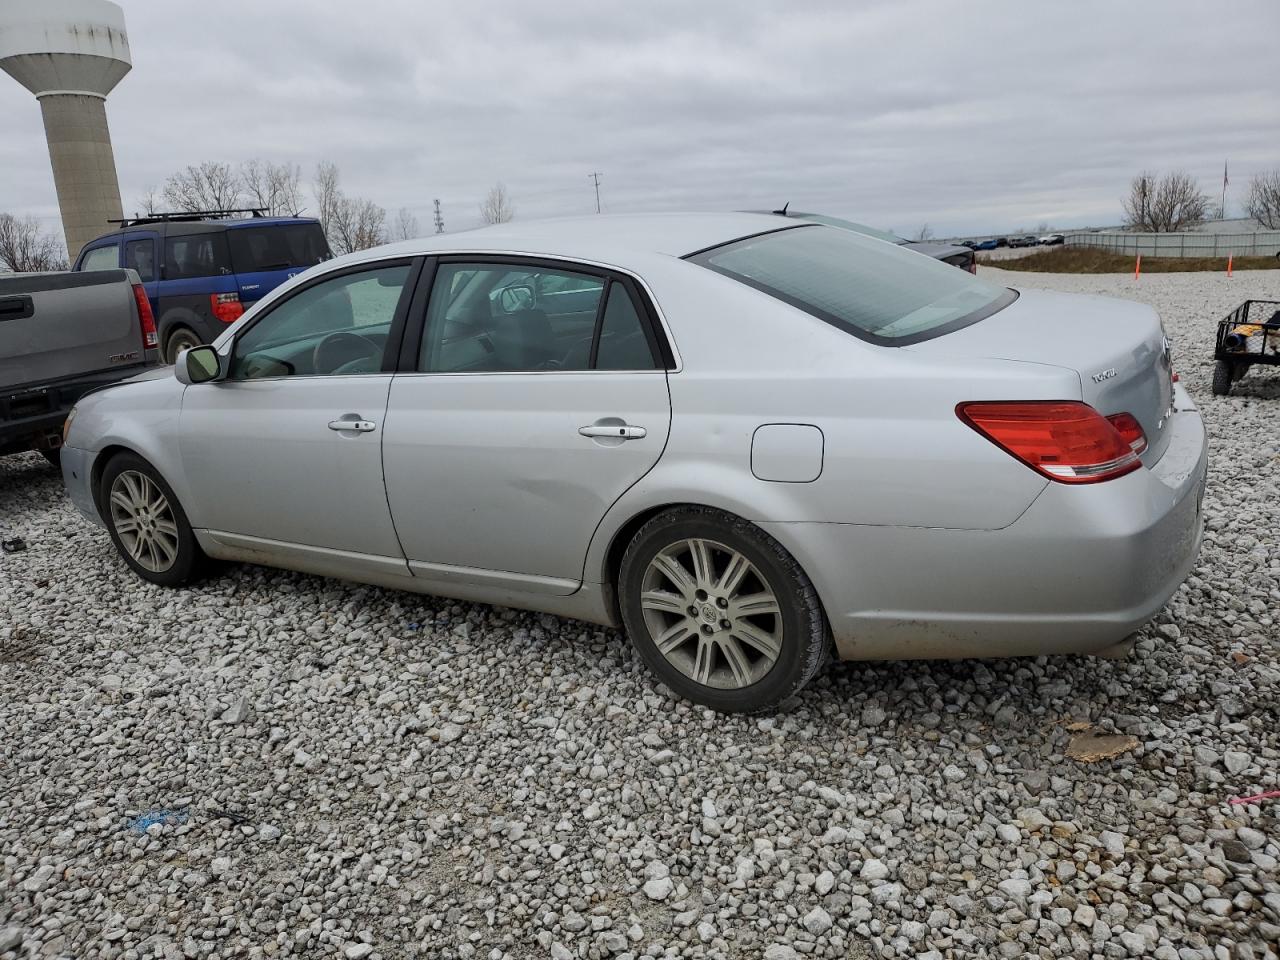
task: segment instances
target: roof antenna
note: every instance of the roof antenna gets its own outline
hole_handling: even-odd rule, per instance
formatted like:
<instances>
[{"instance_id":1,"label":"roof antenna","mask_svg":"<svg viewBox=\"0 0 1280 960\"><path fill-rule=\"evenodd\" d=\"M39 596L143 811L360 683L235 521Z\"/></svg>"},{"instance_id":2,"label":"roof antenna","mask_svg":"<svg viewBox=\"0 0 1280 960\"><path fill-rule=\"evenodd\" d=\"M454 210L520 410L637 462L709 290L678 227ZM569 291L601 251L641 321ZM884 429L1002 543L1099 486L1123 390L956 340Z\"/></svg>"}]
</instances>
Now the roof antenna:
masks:
<instances>
[{"instance_id":1,"label":"roof antenna","mask_svg":"<svg viewBox=\"0 0 1280 960\"><path fill-rule=\"evenodd\" d=\"M787 216L787 212L789 205L789 201L783 205L782 209L775 210L772 212L776 215Z\"/></svg>"}]
</instances>

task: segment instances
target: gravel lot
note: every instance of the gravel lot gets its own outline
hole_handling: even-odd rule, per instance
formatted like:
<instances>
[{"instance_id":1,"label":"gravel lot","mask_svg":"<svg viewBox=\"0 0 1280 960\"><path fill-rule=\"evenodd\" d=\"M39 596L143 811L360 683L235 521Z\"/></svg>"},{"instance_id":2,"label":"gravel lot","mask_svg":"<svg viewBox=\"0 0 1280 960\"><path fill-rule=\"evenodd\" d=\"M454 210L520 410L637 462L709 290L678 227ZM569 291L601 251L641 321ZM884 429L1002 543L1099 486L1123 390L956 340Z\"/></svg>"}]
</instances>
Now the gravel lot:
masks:
<instances>
[{"instance_id":1,"label":"gravel lot","mask_svg":"<svg viewBox=\"0 0 1280 960\"><path fill-rule=\"evenodd\" d=\"M1071 659L834 666L777 716L727 719L671 698L641 669L621 635L578 623L248 567L230 568L195 591L171 592L142 584L64 499L56 473L35 456L0 459L0 531L28 539L28 553L0 557L0 957L659 958L1147 956L1173 960L1275 957L1280 950L1280 801L1230 806L1227 800L1280 787L1280 378L1250 377L1229 400L1209 397L1211 323L1245 296L1280 296L1280 271L1237 275L1057 276L983 271L1006 282L1150 300L1166 318L1183 380L1201 404L1213 436L1206 543L1198 569L1124 662ZM1131 750L1093 764L1065 756L1070 738L1091 732L1133 736Z\"/></svg>"}]
</instances>

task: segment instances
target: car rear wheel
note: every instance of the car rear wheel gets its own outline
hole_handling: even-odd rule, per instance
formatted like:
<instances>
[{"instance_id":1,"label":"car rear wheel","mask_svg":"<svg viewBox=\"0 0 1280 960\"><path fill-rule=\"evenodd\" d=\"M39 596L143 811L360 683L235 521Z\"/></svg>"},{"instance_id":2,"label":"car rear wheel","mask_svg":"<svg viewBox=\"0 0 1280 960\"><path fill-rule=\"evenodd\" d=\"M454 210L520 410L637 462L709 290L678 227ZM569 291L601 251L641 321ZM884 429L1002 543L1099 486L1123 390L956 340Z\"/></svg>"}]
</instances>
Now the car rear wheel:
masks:
<instances>
[{"instance_id":1,"label":"car rear wheel","mask_svg":"<svg viewBox=\"0 0 1280 960\"><path fill-rule=\"evenodd\" d=\"M795 560L777 541L743 519L706 507L684 507L665 512L647 522L636 534L623 557L619 580L621 613L630 638L644 662L668 687L688 699L725 713L767 709L800 691L826 662L832 641L814 587Z\"/></svg>"},{"instance_id":2,"label":"car rear wheel","mask_svg":"<svg viewBox=\"0 0 1280 960\"><path fill-rule=\"evenodd\" d=\"M119 454L107 464L100 481L99 498L112 541L127 564L142 578L161 586L177 586L190 582L197 574L205 558L194 536L185 514L169 486L149 463L132 454Z\"/></svg>"},{"instance_id":3,"label":"car rear wheel","mask_svg":"<svg viewBox=\"0 0 1280 960\"><path fill-rule=\"evenodd\" d=\"M1224 396L1229 395L1233 378L1233 371L1230 363L1219 359L1215 364L1212 382L1212 394L1218 396Z\"/></svg>"},{"instance_id":4,"label":"car rear wheel","mask_svg":"<svg viewBox=\"0 0 1280 960\"><path fill-rule=\"evenodd\" d=\"M201 345L201 340L193 331L184 327L180 327L171 333L166 343L164 352L165 362L171 365L175 363L178 355L182 350Z\"/></svg>"}]
</instances>

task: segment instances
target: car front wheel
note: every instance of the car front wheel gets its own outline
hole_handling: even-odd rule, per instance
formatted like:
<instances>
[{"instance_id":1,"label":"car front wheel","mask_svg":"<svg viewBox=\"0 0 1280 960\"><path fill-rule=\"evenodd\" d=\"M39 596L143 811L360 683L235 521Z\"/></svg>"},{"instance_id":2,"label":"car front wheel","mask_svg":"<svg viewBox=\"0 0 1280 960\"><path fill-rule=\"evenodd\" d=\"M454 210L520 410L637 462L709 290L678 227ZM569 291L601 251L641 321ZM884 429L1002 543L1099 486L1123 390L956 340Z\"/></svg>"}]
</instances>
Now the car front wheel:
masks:
<instances>
[{"instance_id":1,"label":"car front wheel","mask_svg":"<svg viewBox=\"0 0 1280 960\"><path fill-rule=\"evenodd\" d=\"M790 554L775 540L745 520L712 508L690 506L667 511L648 521L636 534L623 557L619 580L621 613L629 636L644 662L668 687L686 698L724 713L767 709L800 691L826 662L832 641L813 585Z\"/></svg>"},{"instance_id":2,"label":"car front wheel","mask_svg":"<svg viewBox=\"0 0 1280 960\"><path fill-rule=\"evenodd\" d=\"M151 465L133 454L118 454L107 464L100 482L99 499L112 541L127 564L142 578L161 586L177 586L190 582L198 572L204 558L186 517L171 488Z\"/></svg>"}]
</instances>

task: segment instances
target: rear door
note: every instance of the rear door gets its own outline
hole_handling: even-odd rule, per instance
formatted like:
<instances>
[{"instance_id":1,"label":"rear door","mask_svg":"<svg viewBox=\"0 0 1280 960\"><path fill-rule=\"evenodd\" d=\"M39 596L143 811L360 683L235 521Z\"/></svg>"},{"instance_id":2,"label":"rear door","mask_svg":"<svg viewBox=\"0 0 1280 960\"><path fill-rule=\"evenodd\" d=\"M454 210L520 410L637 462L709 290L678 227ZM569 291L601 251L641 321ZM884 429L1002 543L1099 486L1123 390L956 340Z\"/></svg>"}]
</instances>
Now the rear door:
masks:
<instances>
[{"instance_id":1,"label":"rear door","mask_svg":"<svg viewBox=\"0 0 1280 960\"><path fill-rule=\"evenodd\" d=\"M387 495L399 538L416 577L563 595L579 588L589 540L609 507L655 465L665 445L671 417L664 349L646 301L632 281L575 264L463 257L438 264L423 324L410 324L400 369L392 384L382 447Z\"/></svg>"},{"instance_id":2,"label":"rear door","mask_svg":"<svg viewBox=\"0 0 1280 960\"><path fill-rule=\"evenodd\" d=\"M312 221L285 222L228 227L227 236L233 268L236 274L239 296L246 309L277 286L309 268L330 258L329 248L319 223Z\"/></svg>"},{"instance_id":3,"label":"rear door","mask_svg":"<svg viewBox=\"0 0 1280 960\"><path fill-rule=\"evenodd\" d=\"M31 274L0 277L0 389L44 383L61 378L133 365L144 360L140 327L129 274L122 269L72 273Z\"/></svg>"}]
</instances>

